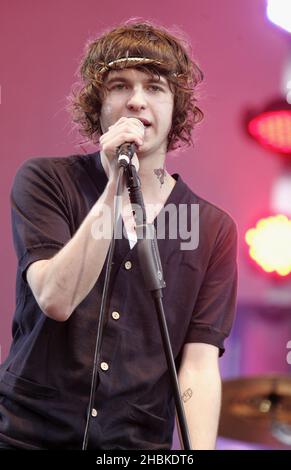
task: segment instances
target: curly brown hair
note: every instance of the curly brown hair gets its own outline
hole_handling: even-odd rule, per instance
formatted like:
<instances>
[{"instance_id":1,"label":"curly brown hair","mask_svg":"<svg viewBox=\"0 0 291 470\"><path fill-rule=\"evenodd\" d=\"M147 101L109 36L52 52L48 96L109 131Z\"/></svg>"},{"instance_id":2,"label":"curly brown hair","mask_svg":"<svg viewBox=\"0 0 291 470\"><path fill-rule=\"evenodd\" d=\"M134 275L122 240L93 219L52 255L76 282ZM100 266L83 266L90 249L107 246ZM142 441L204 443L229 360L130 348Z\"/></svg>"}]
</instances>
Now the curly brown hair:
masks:
<instances>
[{"instance_id":1,"label":"curly brown hair","mask_svg":"<svg viewBox=\"0 0 291 470\"><path fill-rule=\"evenodd\" d=\"M203 79L203 73L195 61L191 59L187 42L173 35L163 28L155 26L147 21L141 22L127 22L104 34L88 44L79 69L81 80L77 90L73 91L70 98L70 109L74 122L78 124L81 135L96 143L102 132L99 118L105 90L103 82L110 70L122 67L133 67L158 76L162 75L167 79L174 96L174 107L172 125L168 138L167 150L172 150L184 144L188 146L193 144L191 134L195 125L203 119L203 113L196 104L196 87ZM133 64L132 60L116 62L116 60L127 57L145 57L153 60L146 63Z\"/></svg>"}]
</instances>

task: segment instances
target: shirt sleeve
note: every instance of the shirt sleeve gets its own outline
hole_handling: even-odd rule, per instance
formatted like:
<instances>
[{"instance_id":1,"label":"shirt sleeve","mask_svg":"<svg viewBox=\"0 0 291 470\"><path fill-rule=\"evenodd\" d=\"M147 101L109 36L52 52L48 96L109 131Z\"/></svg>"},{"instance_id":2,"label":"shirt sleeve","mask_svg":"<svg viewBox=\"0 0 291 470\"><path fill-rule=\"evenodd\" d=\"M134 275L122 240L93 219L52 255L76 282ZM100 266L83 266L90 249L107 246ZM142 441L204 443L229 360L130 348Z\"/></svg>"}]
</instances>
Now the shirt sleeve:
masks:
<instances>
[{"instance_id":1,"label":"shirt sleeve","mask_svg":"<svg viewBox=\"0 0 291 470\"><path fill-rule=\"evenodd\" d=\"M220 356L225 352L224 339L229 335L233 321L236 307L237 285L237 228L235 223L231 217L226 214L223 222L216 239L205 276L200 289L186 338L185 343L198 342L211 344L218 347Z\"/></svg>"},{"instance_id":2,"label":"shirt sleeve","mask_svg":"<svg viewBox=\"0 0 291 470\"><path fill-rule=\"evenodd\" d=\"M11 192L11 211L13 239L19 266L22 276L26 281L26 271L28 267L32 262L43 259L49 259L59 251L67 242L71 237L67 205L63 194L60 187L60 182L53 178L53 174L50 168L51 163L49 159L39 158L35 158L25 162L18 170L15 177Z\"/></svg>"}]
</instances>

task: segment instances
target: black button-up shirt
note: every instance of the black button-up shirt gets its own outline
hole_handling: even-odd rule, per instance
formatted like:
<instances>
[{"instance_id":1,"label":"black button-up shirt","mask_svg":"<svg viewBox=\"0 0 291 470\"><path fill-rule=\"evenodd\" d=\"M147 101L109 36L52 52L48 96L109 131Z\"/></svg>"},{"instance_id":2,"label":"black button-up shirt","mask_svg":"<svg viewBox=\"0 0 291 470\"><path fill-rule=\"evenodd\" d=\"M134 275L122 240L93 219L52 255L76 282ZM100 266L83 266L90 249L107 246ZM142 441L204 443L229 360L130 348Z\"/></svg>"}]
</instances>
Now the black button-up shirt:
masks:
<instances>
[{"instance_id":1,"label":"black button-up shirt","mask_svg":"<svg viewBox=\"0 0 291 470\"><path fill-rule=\"evenodd\" d=\"M49 448L76 449L81 448L86 419L98 318L105 272L104 267L95 286L66 322L57 322L44 315L38 305L26 280L26 269L35 261L52 257L69 241L104 190L107 180L98 153L87 155L80 155L63 158L38 158L27 161L17 173L11 193L13 233L18 262L16 290L16 308L13 324L13 341L9 355L0 368L0 440L19 447L44 449ZM89 435L89 449L155 449L170 448L174 423L174 406L155 308L150 293L145 290L136 248L130 249L128 240L124 237L116 240L112 277L96 388ZM224 340L230 332L235 306L237 272L236 265L236 225L227 213L194 194L178 175L174 175L176 183L166 203L176 205L183 204L189 209L192 204L199 204L199 217L193 222L199 225L199 243L196 249L182 250L179 234L177 239L166 238L158 241L166 286L163 290L164 307L175 361L178 368L184 343L202 342L216 345L223 354Z\"/></svg>"}]
</instances>

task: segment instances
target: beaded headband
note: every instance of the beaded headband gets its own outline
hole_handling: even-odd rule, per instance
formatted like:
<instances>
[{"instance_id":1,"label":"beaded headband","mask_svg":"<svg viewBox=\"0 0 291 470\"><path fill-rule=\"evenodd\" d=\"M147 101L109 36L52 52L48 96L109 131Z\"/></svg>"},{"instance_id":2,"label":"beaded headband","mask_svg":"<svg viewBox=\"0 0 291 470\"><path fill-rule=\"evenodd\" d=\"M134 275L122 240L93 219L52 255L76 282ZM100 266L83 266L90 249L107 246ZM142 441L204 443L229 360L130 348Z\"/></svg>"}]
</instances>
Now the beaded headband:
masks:
<instances>
[{"instance_id":1,"label":"beaded headband","mask_svg":"<svg viewBox=\"0 0 291 470\"><path fill-rule=\"evenodd\" d=\"M121 64L121 65L124 63L126 67L128 64L133 65L154 63L155 64L160 65L163 63L157 60L144 57L125 57L123 58L117 59L112 61L107 64L103 63L101 69L98 70L99 73L103 73L111 69L111 68L115 68L115 66Z\"/></svg>"}]
</instances>

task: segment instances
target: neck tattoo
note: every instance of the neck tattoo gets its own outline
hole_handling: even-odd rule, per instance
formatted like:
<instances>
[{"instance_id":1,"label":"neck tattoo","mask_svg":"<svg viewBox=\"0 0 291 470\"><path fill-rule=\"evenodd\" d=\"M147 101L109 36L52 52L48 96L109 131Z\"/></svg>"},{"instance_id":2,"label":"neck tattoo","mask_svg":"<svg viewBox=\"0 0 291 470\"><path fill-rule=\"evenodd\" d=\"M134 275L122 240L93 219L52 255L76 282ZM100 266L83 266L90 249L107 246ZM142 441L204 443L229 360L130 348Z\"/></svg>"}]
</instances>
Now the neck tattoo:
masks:
<instances>
[{"instance_id":1,"label":"neck tattoo","mask_svg":"<svg viewBox=\"0 0 291 470\"><path fill-rule=\"evenodd\" d=\"M157 168L159 169L154 169L154 173L157 177L157 178L160 182L161 188L164 183L164 182L166 175L166 171L162 168Z\"/></svg>"}]
</instances>

